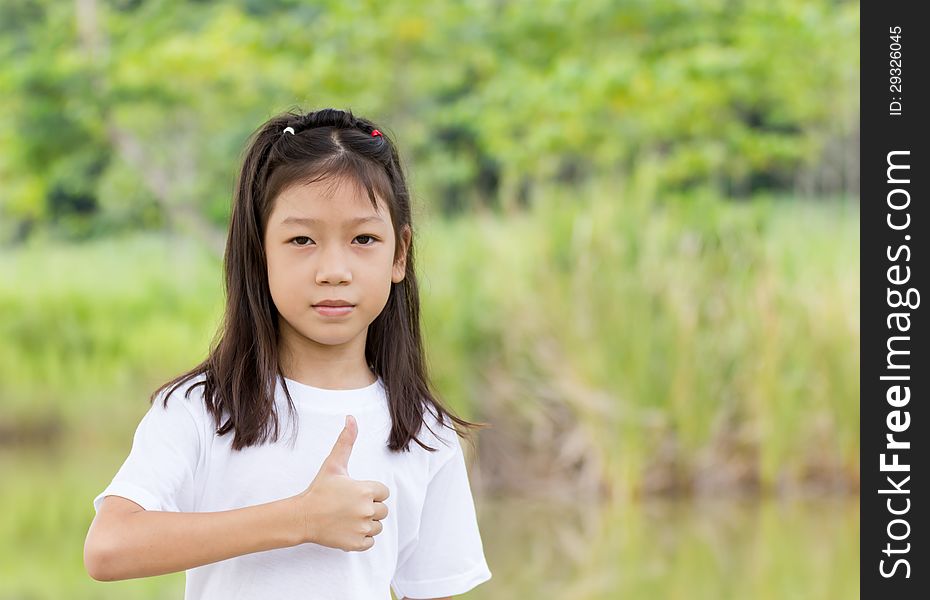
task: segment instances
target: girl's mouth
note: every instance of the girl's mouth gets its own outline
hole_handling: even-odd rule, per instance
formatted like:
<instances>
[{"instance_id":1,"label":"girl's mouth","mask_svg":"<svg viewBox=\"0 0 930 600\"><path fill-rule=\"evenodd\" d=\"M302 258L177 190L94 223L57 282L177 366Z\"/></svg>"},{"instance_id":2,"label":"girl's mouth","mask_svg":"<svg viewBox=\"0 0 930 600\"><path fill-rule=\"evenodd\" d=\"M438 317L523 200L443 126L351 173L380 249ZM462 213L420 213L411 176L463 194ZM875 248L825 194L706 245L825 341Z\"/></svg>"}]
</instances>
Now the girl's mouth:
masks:
<instances>
[{"instance_id":1,"label":"girl's mouth","mask_svg":"<svg viewBox=\"0 0 930 600\"><path fill-rule=\"evenodd\" d=\"M316 305L312 307L320 314L326 316L340 316L348 314L354 309L354 306L334 306Z\"/></svg>"}]
</instances>

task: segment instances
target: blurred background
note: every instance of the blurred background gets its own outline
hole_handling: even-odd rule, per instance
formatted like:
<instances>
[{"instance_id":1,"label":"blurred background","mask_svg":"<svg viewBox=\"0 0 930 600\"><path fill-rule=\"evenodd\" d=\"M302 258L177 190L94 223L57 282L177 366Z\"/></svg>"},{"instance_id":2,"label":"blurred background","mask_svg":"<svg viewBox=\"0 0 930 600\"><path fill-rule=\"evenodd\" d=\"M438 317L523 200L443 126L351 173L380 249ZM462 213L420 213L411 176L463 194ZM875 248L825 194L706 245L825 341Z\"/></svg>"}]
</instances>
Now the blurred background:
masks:
<instances>
[{"instance_id":1,"label":"blurred background","mask_svg":"<svg viewBox=\"0 0 930 600\"><path fill-rule=\"evenodd\" d=\"M538 597L565 599L845 599L859 597L859 3L838 1L640 0L426 2L259 0L1 0L0 5L0 549L0 599L182 597L184 573L124 582L96 583L84 572L81 549L94 512L91 502L122 465L153 388L203 359L222 313L222 252L236 171L247 136L267 118L288 108L346 107L381 124L399 145L413 188L424 324L431 372L441 396L464 417L493 424L465 448L492 580L464 596L475 600Z\"/></svg>"}]
</instances>

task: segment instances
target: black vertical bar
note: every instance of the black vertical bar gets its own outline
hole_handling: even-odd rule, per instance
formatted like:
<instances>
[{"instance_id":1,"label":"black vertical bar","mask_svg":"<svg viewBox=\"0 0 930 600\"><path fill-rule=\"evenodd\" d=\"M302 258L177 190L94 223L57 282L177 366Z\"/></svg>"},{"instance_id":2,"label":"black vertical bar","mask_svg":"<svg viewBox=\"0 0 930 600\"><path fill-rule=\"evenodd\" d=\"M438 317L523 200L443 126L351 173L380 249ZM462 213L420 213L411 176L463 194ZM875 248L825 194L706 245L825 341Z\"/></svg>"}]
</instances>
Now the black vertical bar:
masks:
<instances>
[{"instance_id":1,"label":"black vertical bar","mask_svg":"<svg viewBox=\"0 0 930 600\"><path fill-rule=\"evenodd\" d=\"M901 599L930 597L930 566L926 562L926 469L929 436L926 403L930 401L930 367L925 350L928 333L920 293L924 290L930 265L926 259L928 164L923 123L928 101L924 79L930 59L927 42L930 25L916 14L923 2L867 1L861 4L860 36L861 66L861 197L861 383L861 517L860 574L862 598Z\"/></svg>"}]
</instances>

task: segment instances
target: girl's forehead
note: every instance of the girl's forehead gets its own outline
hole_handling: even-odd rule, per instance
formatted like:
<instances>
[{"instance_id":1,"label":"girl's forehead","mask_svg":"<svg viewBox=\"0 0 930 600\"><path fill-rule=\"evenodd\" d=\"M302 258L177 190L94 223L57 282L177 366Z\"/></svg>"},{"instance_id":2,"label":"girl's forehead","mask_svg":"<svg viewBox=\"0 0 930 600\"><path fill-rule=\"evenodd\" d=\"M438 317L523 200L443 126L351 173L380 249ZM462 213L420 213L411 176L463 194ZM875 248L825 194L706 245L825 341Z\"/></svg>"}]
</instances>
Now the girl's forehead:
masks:
<instances>
[{"instance_id":1,"label":"girl's forehead","mask_svg":"<svg viewBox=\"0 0 930 600\"><path fill-rule=\"evenodd\" d=\"M283 219L314 219L318 221L339 224L343 221L368 217L384 217L387 213L386 204L382 198L376 196L378 208L373 207L366 190L361 184L342 178L338 181L324 180L308 183L301 183L288 186L275 199L272 214L273 220L279 222Z\"/></svg>"}]
</instances>

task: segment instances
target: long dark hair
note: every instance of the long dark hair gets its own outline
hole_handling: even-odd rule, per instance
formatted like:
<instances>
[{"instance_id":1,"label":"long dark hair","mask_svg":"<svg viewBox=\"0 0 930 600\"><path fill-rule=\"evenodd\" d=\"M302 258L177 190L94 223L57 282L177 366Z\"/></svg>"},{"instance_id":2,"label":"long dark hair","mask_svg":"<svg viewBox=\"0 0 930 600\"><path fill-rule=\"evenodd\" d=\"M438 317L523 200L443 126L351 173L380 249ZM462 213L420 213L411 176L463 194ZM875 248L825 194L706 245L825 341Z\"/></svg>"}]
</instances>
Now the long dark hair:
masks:
<instances>
[{"instance_id":1,"label":"long dark hair","mask_svg":"<svg viewBox=\"0 0 930 600\"><path fill-rule=\"evenodd\" d=\"M371 136L376 124L367 119L353 116L352 112L328 108L306 113L295 109L272 117L253 133L246 148L236 185L224 259L226 302L224 320L207 358L199 365L159 387L149 398L151 404L162 391L170 388L163 401L188 380L199 378L186 392L187 398L195 386L204 385L204 402L215 420L217 436L234 431L233 447L236 451L280 436L274 396L277 380L282 384L291 414L296 412L280 366L278 350L278 315L269 290L263 236L275 197L289 185L340 176L353 177L365 187L373 206L377 209L376 193L387 203L395 233L395 260L402 249L401 230L408 226L412 235L407 252L405 278L392 286L385 308L368 327L365 355L369 367L384 381L392 423L388 447L393 451L407 450L411 439L430 452L435 450L416 438L429 408L442 424L446 415L463 428L484 428L487 423L472 423L452 414L433 393L427 371L419 324L419 293L415 271L413 232L409 191L396 148L382 128L380 136ZM466 437L462 429L453 427L459 436ZM291 126L294 135L282 133Z\"/></svg>"}]
</instances>

